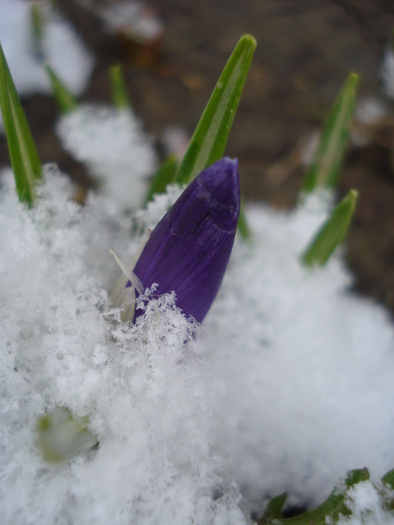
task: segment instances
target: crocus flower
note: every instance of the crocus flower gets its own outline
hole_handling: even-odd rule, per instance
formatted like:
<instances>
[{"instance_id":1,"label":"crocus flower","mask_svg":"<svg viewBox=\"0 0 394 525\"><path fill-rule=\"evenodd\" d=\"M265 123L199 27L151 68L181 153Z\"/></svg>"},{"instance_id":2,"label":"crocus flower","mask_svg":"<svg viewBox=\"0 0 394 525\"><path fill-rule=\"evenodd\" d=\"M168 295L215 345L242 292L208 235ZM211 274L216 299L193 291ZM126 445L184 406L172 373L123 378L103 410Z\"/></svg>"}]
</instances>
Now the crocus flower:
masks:
<instances>
[{"instance_id":1,"label":"crocus flower","mask_svg":"<svg viewBox=\"0 0 394 525\"><path fill-rule=\"evenodd\" d=\"M180 196L171 209L162 219L153 231L134 268L134 272L145 290L155 283L158 285L155 293L159 295L175 291L177 305L187 316L192 315L199 323L203 320L213 301L221 284L228 262L234 241L240 208L240 199L238 161L228 158L224 158L201 172ZM142 311L137 308L135 316L141 315ZM131 286L130 280L126 286Z\"/></svg>"}]
</instances>

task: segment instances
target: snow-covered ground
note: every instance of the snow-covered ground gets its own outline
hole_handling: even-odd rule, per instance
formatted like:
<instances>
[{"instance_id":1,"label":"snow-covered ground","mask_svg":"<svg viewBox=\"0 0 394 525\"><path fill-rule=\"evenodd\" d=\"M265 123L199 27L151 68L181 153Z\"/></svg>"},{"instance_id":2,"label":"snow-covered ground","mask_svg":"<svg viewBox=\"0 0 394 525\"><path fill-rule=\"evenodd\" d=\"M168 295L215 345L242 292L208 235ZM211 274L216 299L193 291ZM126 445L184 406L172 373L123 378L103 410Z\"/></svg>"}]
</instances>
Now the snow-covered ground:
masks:
<instances>
[{"instance_id":1,"label":"snow-covered ground","mask_svg":"<svg viewBox=\"0 0 394 525\"><path fill-rule=\"evenodd\" d=\"M323 195L314 197L292 212L279 212L263 205L248 206L245 212L254 236L250 244L237 242L221 290L206 321L207 340L222 356L218 379L223 383L223 397L215 427L215 448L225 455L224 478L236 480L244 495L246 508L258 509L262 499L288 491L293 503L316 505L328 496L339 477L347 470L367 466L375 476L381 476L393 466L394 411L389 400L394 396L394 384L391 378L394 367L394 328L386 311L371 301L354 295L349 290L353 281L341 257L337 255L324 268L308 269L300 264L299 258L326 215L326 200Z\"/></svg>"},{"instance_id":2,"label":"snow-covered ground","mask_svg":"<svg viewBox=\"0 0 394 525\"><path fill-rule=\"evenodd\" d=\"M243 523L244 519L236 504L237 490L230 487L228 495L213 502L211 493L220 481L209 448L210 396L201 377L211 380L201 355L201 343L191 336L198 329L174 308L173 298L168 297L147 312L147 321L132 328L113 324L107 294L119 275L119 269L108 249L113 248L127 260L140 242L129 238L129 224L106 212L105 200L93 198L83 209L71 202L69 182L47 172L40 203L32 211L17 202L10 174L6 175L1 204L1 229L3 236L1 259L2 301L1 307L2 361L1 431L2 473L0 514L2 523L156 523L188 523L193 516L195 523ZM100 447L59 464L49 464L43 458L38 447L35 426L37 418L58 405L66 405L77 417L89 416L91 429L98 438ZM116 341L110 333L115 330Z\"/></svg>"},{"instance_id":3,"label":"snow-covered ground","mask_svg":"<svg viewBox=\"0 0 394 525\"><path fill-rule=\"evenodd\" d=\"M172 295L150 303L145 315L132 327L114 322L119 313L110 307L109 294L121 272L109 251L113 249L124 261L131 260L146 236L132 236L129 221L115 211L108 197L91 196L84 208L70 201L71 184L53 169L47 169L36 207L29 210L18 202L10 170L3 171L0 201L1 357L1 522L9 524L41 523L106 524L247 524L247 512L261 509L269 497L288 490L291 503L307 502L312 505L322 501L347 469L367 466L376 480L394 465L394 412L391 401L394 393L394 329L385 309L350 292L351 278L339 254L323 269L304 269L298 258L325 217L329 208L327 196L314 197L290 213L277 212L261 204L245 208L253 235L249 244L237 239L221 290L201 328L176 309ZM89 417L89 428L100 444L56 465L44 460L37 441L36 420L59 405L69 408L76 418ZM367 507L376 523L393 523L392 516L383 509L376 486L368 482L347 495L355 510L354 521ZM172 189L136 216L143 232L157 221L180 191Z\"/></svg>"}]
</instances>

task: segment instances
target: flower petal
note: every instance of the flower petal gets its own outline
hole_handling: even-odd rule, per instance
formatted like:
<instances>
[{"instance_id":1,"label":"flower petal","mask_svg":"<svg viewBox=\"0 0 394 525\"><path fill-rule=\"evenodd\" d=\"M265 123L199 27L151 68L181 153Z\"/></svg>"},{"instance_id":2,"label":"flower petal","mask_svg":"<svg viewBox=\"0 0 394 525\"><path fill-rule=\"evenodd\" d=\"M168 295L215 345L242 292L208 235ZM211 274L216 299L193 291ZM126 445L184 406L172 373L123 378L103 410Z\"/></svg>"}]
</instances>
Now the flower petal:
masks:
<instances>
[{"instance_id":1,"label":"flower petal","mask_svg":"<svg viewBox=\"0 0 394 525\"><path fill-rule=\"evenodd\" d=\"M234 242L240 207L239 177L237 160L224 158L201 172L185 190L168 213L163 218L152 233L133 271L146 289L156 282L158 295L175 291L178 305L186 315L192 315L197 321L201 322L209 309L221 284ZM136 317L142 313L137 310Z\"/></svg>"}]
</instances>

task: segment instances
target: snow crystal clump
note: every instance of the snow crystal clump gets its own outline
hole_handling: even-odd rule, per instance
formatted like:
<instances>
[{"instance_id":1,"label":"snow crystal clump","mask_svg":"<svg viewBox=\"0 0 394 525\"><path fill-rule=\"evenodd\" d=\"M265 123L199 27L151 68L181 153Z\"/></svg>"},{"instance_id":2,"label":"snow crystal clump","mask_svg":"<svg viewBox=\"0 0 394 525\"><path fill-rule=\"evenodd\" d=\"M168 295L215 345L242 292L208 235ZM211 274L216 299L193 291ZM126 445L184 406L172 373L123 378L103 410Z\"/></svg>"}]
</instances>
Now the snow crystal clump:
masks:
<instances>
[{"instance_id":1,"label":"snow crystal clump","mask_svg":"<svg viewBox=\"0 0 394 525\"><path fill-rule=\"evenodd\" d=\"M210 450L209 429L216 388L205 362L196 323L185 318L175 305L173 295L166 295L149 303L145 312L134 326L113 323L119 312L110 308L107 289L102 283L114 282L120 272L108 249L130 244L135 251L140 239L130 240L127 224L107 211L106 200L92 197L83 208L72 202L70 183L52 169L45 168L45 181L39 189L36 205L30 210L17 201L11 170L2 173L2 191L0 197L0 228L3 234L0 249L0 342L1 346L0 447L1 452L0 521L5 524L71 523L75 525L142 524L246 524L246 519L238 507L238 489L231 484L224 486L216 473L217 460ZM99 446L60 463L49 463L43 457L37 444L36 419L58 406L65 406L78 418L89 417L89 429L98 439Z\"/></svg>"},{"instance_id":2,"label":"snow crystal clump","mask_svg":"<svg viewBox=\"0 0 394 525\"><path fill-rule=\"evenodd\" d=\"M321 503L329 494L340 476L348 470L368 466L374 475L381 476L394 466L394 409L390 401L394 396L394 331L387 312L377 305L350 292L352 279L340 255L334 256L325 268L307 269L300 262L300 256L328 214L327 201L315 196L294 211L285 214L260 205L246 207L246 216L253 235L250 243L236 242L222 286L205 323L207 342L215 353L221 368L214 372L222 386L222 406L217 409L213 441L217 450L224 458L222 473L226 480L236 480L243 496L241 504L246 511L261 512L268 498L288 491L290 503L315 505Z\"/></svg>"},{"instance_id":3,"label":"snow crystal clump","mask_svg":"<svg viewBox=\"0 0 394 525\"><path fill-rule=\"evenodd\" d=\"M71 113L62 116L57 126L57 132L65 149L71 153L76 159L86 164L91 175L99 178L102 184L104 193L121 209L135 208L142 205L147 191L147 178L155 172L156 159L153 147L143 132L140 124L131 110L118 110L110 108L90 105L82 105Z\"/></svg>"},{"instance_id":4,"label":"snow crystal clump","mask_svg":"<svg viewBox=\"0 0 394 525\"><path fill-rule=\"evenodd\" d=\"M178 198L181 194L184 188L181 188L178 184L168 186L165 193L154 195L153 199L147 204L146 208L140 210L135 213L135 217L137 218L139 224L146 230L153 230L161 219Z\"/></svg>"},{"instance_id":5,"label":"snow crystal clump","mask_svg":"<svg viewBox=\"0 0 394 525\"><path fill-rule=\"evenodd\" d=\"M41 45L39 50L34 40L32 21L31 8L32 3L21 0L0 0L0 40L16 87L20 95L28 95L39 92L40 93L51 94L52 90L48 75L43 66L43 61L47 61L59 77L74 95L79 95L85 90L93 68L93 59L71 26L56 13L42 2L37 3L43 14L43 32Z\"/></svg>"}]
</instances>

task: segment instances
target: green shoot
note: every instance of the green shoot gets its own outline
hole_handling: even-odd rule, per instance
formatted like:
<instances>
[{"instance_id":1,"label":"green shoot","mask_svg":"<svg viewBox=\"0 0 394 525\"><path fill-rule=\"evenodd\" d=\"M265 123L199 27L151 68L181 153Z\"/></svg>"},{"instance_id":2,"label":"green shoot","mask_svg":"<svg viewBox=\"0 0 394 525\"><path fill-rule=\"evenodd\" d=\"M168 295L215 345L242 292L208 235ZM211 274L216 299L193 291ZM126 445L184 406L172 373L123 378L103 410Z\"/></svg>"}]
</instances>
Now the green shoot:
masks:
<instances>
[{"instance_id":1,"label":"green shoot","mask_svg":"<svg viewBox=\"0 0 394 525\"><path fill-rule=\"evenodd\" d=\"M244 86L256 45L255 39L249 35L244 35L238 43L224 69L196 128L189 145L177 172L176 181L180 184L188 183L207 167L223 157L225 148Z\"/></svg>"},{"instance_id":2,"label":"green shoot","mask_svg":"<svg viewBox=\"0 0 394 525\"><path fill-rule=\"evenodd\" d=\"M344 199L336 206L331 215L312 241L310 245L302 256L302 262L307 266L324 266L336 248L340 245L347 233L354 213L358 196L358 192L351 189Z\"/></svg>"},{"instance_id":3,"label":"green shoot","mask_svg":"<svg viewBox=\"0 0 394 525\"><path fill-rule=\"evenodd\" d=\"M344 487L335 489L326 500L316 508L294 517L285 519L278 517L278 509L280 513L280 505L285 497L285 494L272 499L269 505L274 504L274 515L267 515L267 511L272 509L267 508L266 514L260 523L280 525L326 525L328 517L332 523L336 522L340 515L347 516L351 514L345 503L345 494L346 490L358 483L369 480L369 471L365 468L349 472Z\"/></svg>"},{"instance_id":4,"label":"green shoot","mask_svg":"<svg viewBox=\"0 0 394 525\"><path fill-rule=\"evenodd\" d=\"M120 64L109 67L110 77L111 95L113 103L116 108L120 110L130 108L131 106L127 90L124 79L122 70L122 66Z\"/></svg>"},{"instance_id":5,"label":"green shoot","mask_svg":"<svg viewBox=\"0 0 394 525\"><path fill-rule=\"evenodd\" d=\"M147 195L145 200L145 204L152 200L154 195L164 193L168 184L171 184L174 180L176 172L178 165L178 158L174 155L170 155L164 162L160 167L152 179L150 187Z\"/></svg>"},{"instance_id":6,"label":"green shoot","mask_svg":"<svg viewBox=\"0 0 394 525\"><path fill-rule=\"evenodd\" d=\"M256 46L256 40L250 35L244 35L238 43L228 61L216 85L191 139L190 143L176 174L176 181L180 184L188 183L207 167L223 157L224 152L243 90L251 62ZM241 209L239 224L240 235L245 239L249 237L249 231L245 217Z\"/></svg>"},{"instance_id":7,"label":"green shoot","mask_svg":"<svg viewBox=\"0 0 394 525\"><path fill-rule=\"evenodd\" d=\"M77 101L73 96L68 89L55 73L49 64L46 64L45 67L50 79L52 87L52 92L60 112L64 114L70 113L78 107Z\"/></svg>"},{"instance_id":8,"label":"green shoot","mask_svg":"<svg viewBox=\"0 0 394 525\"><path fill-rule=\"evenodd\" d=\"M390 489L394 489L394 469L392 469L386 473L381 479L383 483L387 484L392 488Z\"/></svg>"},{"instance_id":9,"label":"green shoot","mask_svg":"<svg viewBox=\"0 0 394 525\"><path fill-rule=\"evenodd\" d=\"M244 213L244 207L241 199L241 206L239 218L237 227L239 232L241 236L244 240L248 240L250 238L251 234L250 230L247 223Z\"/></svg>"},{"instance_id":10,"label":"green shoot","mask_svg":"<svg viewBox=\"0 0 394 525\"><path fill-rule=\"evenodd\" d=\"M268 503L264 513L263 520L265 521L278 520L281 518L281 514L282 510L287 498L287 492L279 495L272 498Z\"/></svg>"},{"instance_id":11,"label":"green shoot","mask_svg":"<svg viewBox=\"0 0 394 525\"><path fill-rule=\"evenodd\" d=\"M33 0L30 7L31 22L33 31L34 46L36 50L37 57L41 62L43 59L43 48L42 44L43 38L43 30L44 24L43 15L41 11L39 3L37 0Z\"/></svg>"},{"instance_id":12,"label":"green shoot","mask_svg":"<svg viewBox=\"0 0 394 525\"><path fill-rule=\"evenodd\" d=\"M329 114L322 131L318 147L313 160L307 172L304 182L304 191L309 192L313 191L317 186L333 188L336 184L343 160L348 140L349 129L355 106L357 88L359 80L358 74L350 73L345 83Z\"/></svg>"},{"instance_id":13,"label":"green shoot","mask_svg":"<svg viewBox=\"0 0 394 525\"><path fill-rule=\"evenodd\" d=\"M42 174L41 162L28 124L14 84L2 49L0 44L0 104L11 162L15 178L17 193L21 202L25 202L30 206L34 203L35 197L34 187L37 180L41 178Z\"/></svg>"}]
</instances>

